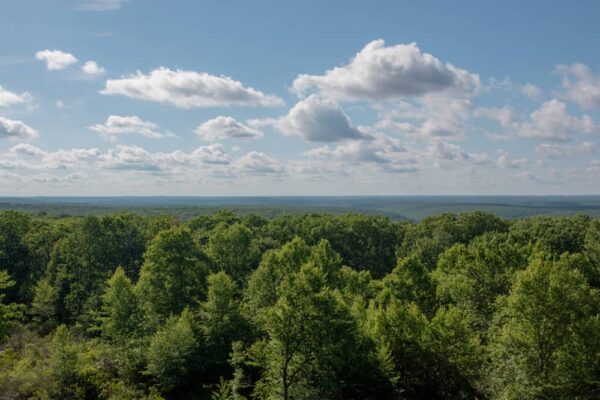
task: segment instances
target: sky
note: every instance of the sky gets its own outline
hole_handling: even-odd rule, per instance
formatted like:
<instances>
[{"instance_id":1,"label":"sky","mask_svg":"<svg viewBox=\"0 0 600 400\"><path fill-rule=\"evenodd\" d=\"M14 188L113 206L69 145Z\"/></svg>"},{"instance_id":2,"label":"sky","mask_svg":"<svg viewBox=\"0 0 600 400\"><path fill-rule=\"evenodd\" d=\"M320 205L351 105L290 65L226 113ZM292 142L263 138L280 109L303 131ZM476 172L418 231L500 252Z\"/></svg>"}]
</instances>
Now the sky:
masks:
<instances>
[{"instance_id":1,"label":"sky","mask_svg":"<svg viewBox=\"0 0 600 400\"><path fill-rule=\"evenodd\" d=\"M133 195L255 196L260 195L556 195L600 194L600 3L596 1L561 2L401 1L329 1L71 0L2 0L0 10L0 196L59 195L80 196Z\"/></svg>"}]
</instances>

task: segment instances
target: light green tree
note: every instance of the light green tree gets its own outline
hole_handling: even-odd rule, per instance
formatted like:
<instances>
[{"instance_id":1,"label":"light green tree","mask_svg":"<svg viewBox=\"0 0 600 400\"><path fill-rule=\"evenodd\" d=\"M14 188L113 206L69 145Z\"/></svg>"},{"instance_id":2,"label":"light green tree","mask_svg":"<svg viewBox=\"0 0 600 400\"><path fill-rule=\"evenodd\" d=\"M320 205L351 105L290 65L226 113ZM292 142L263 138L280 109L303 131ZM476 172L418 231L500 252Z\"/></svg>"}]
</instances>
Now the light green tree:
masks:
<instances>
[{"instance_id":1,"label":"light green tree","mask_svg":"<svg viewBox=\"0 0 600 400\"><path fill-rule=\"evenodd\" d=\"M135 287L136 294L150 325L155 325L163 321L172 314L177 316L186 307L194 305L204 298L207 270L203 256L196 246L191 234L186 228L176 227L160 232L150 244L145 256L145 261L142 267L140 278Z\"/></svg>"},{"instance_id":2,"label":"light green tree","mask_svg":"<svg viewBox=\"0 0 600 400\"><path fill-rule=\"evenodd\" d=\"M570 265L567 257L557 261L539 253L530 263L527 269L519 273L513 288L498 319L498 325L490 346L493 363L490 384L490 391L493 398L506 399L535 399L598 398L600 394L600 381L598 375L600 347L600 295L598 290L591 288L582 273Z\"/></svg>"},{"instance_id":3,"label":"light green tree","mask_svg":"<svg viewBox=\"0 0 600 400\"><path fill-rule=\"evenodd\" d=\"M134 292L134 288L130 280L122 267L118 267L108 282L102 297L102 305L101 330L104 336L115 341L122 341L135 335L141 333L141 313L139 307L138 300Z\"/></svg>"},{"instance_id":4,"label":"light green tree","mask_svg":"<svg viewBox=\"0 0 600 400\"><path fill-rule=\"evenodd\" d=\"M264 371L260 380L257 384L255 394L264 399L318 399L335 397L340 385L338 374L352 347L356 352L356 325L348 310L339 296L326 286L326 274L320 269L309 263L303 266L299 272L291 274L278 289L279 300L264 315L264 328L269 338L259 347L263 355Z\"/></svg>"},{"instance_id":5,"label":"light green tree","mask_svg":"<svg viewBox=\"0 0 600 400\"><path fill-rule=\"evenodd\" d=\"M52 336L52 340L50 346L50 351L49 364L51 373L56 382L52 391L55 398L74 399L83 398L83 389L79 384L78 368L79 358L77 351L73 343L73 339L71 333L66 325L59 325Z\"/></svg>"},{"instance_id":6,"label":"light green tree","mask_svg":"<svg viewBox=\"0 0 600 400\"><path fill-rule=\"evenodd\" d=\"M495 310L495 299L500 295L508 294L515 271L525 268L527 264L527 254L518 246L509 241L506 234L488 233L476 238L468 245L456 244L442 254L438 263L438 267L432 274L437 286L437 297L442 304L453 304L471 314L471 319L477 329L485 330L491 320Z\"/></svg>"},{"instance_id":7,"label":"light green tree","mask_svg":"<svg viewBox=\"0 0 600 400\"><path fill-rule=\"evenodd\" d=\"M43 278L38 281L34 287L34 296L31 305L30 312L32 317L32 321L36 324L41 333L47 333L55 327L56 323L56 305L58 294L56 288L50 284L47 279Z\"/></svg>"}]
</instances>

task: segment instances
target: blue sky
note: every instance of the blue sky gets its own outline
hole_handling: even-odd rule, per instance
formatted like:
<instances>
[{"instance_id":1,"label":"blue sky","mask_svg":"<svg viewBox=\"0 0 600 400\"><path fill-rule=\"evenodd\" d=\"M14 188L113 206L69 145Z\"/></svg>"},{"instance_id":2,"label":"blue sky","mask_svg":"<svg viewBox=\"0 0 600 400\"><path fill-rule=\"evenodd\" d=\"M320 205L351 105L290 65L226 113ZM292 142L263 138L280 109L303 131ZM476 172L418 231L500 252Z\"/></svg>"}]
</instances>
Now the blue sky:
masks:
<instances>
[{"instance_id":1,"label":"blue sky","mask_svg":"<svg viewBox=\"0 0 600 400\"><path fill-rule=\"evenodd\" d=\"M68 0L45 1L5 0L0 6L0 101L0 195L294 195L467 194L597 194L600 181L600 53L598 48L600 7L597 2L457 2L241 1Z\"/></svg>"}]
</instances>

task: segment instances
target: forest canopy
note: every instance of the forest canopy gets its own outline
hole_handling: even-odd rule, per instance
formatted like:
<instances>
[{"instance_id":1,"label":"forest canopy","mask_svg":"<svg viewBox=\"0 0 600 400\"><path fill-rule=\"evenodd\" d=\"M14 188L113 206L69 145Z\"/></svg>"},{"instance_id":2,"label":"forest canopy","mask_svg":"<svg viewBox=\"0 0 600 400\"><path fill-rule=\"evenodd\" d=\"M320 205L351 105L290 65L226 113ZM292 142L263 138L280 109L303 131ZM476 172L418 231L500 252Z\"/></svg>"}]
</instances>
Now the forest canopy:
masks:
<instances>
[{"instance_id":1,"label":"forest canopy","mask_svg":"<svg viewBox=\"0 0 600 400\"><path fill-rule=\"evenodd\" d=\"M416 223L363 214L321 214L283 215L268 219L255 215L240 215L224 210L183 221L168 215L143 216L127 213L99 216L52 218L8 210L0 212L0 399L293 399L600 399L600 220L583 215L568 217L533 217L508 221L484 212L436 215Z\"/></svg>"}]
</instances>

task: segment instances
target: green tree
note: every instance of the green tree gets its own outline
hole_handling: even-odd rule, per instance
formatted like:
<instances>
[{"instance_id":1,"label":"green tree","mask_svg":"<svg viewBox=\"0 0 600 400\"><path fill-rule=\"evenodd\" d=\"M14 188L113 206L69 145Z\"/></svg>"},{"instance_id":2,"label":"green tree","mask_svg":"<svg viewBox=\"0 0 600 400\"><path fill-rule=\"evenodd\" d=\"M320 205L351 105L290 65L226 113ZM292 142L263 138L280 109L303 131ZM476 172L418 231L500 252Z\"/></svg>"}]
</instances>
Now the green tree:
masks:
<instances>
[{"instance_id":1,"label":"green tree","mask_svg":"<svg viewBox=\"0 0 600 400\"><path fill-rule=\"evenodd\" d=\"M565 252L575 253L583 251L585 242L586 234L590 220L589 216L581 215L577 215L569 217L557 217L539 216L521 219L515 222L510 228L510 236L517 242L524 245L538 243L538 246L547 252L555 255L559 255Z\"/></svg>"},{"instance_id":2,"label":"green tree","mask_svg":"<svg viewBox=\"0 0 600 400\"><path fill-rule=\"evenodd\" d=\"M289 276L278 289L279 298L275 305L269 308L264 317L264 328L268 335L268 339L260 349L263 354L264 371L254 393L261 398L302 399L335 397L340 391L340 381L338 373L354 344L352 339L356 337L356 327L348 309L340 298L326 286L326 273L311 264L305 264L300 271Z\"/></svg>"},{"instance_id":3,"label":"green tree","mask_svg":"<svg viewBox=\"0 0 600 400\"><path fill-rule=\"evenodd\" d=\"M277 288L284 278L290 274L299 270L302 265L308 261L312 249L300 238L295 238L287 243L280 249L267 251L258 267L249 278L247 290L245 292L245 311L250 315L257 315L263 309L274 304L277 300Z\"/></svg>"},{"instance_id":4,"label":"green tree","mask_svg":"<svg viewBox=\"0 0 600 400\"><path fill-rule=\"evenodd\" d=\"M57 314L60 322L73 323L77 321L89 326L96 309L101 303L100 297L107 280L118 266L122 265L131 278L137 278L139 267L144 249L143 239L136 225L136 218L126 215L104 217L88 216L66 237L58 242L54 248L48 268L48 276L52 285L57 289L58 297Z\"/></svg>"},{"instance_id":5,"label":"green tree","mask_svg":"<svg viewBox=\"0 0 600 400\"><path fill-rule=\"evenodd\" d=\"M25 284L31 281L31 273L29 259L29 250L27 246L24 242L24 237L29 230L31 225L31 217L27 214L14 211L2 211L0 214L0 270L6 270L15 282L5 293L6 299L9 303L26 300L29 297L27 292L30 287Z\"/></svg>"},{"instance_id":6,"label":"green tree","mask_svg":"<svg viewBox=\"0 0 600 400\"><path fill-rule=\"evenodd\" d=\"M508 294L514 273L526 267L527 263L527 256L520 247L512 243L505 234L490 233L477 237L468 245L456 244L441 255L439 260L438 267L432 274L437 285L437 297L444 304L453 304L471 313L478 328L485 330L492 318L495 308L495 301L498 296Z\"/></svg>"},{"instance_id":7,"label":"green tree","mask_svg":"<svg viewBox=\"0 0 600 400\"><path fill-rule=\"evenodd\" d=\"M69 399L75 399L84 398L83 388L79 384L78 367L79 359L77 351L73 343L72 336L68 328L64 325L60 325L53 334L50 349L50 356L49 360L50 370L56 382L53 392L54 398Z\"/></svg>"},{"instance_id":8,"label":"green tree","mask_svg":"<svg viewBox=\"0 0 600 400\"><path fill-rule=\"evenodd\" d=\"M372 335L378 346L378 354L390 380L395 387L396 397L410 399L444 399L448 398L469 399L477 399L477 392L470 381L473 365L477 366L478 356L481 350L476 335L473 335L468 324L460 318L461 314L438 311L431 323L415 303L404 303L393 297L386 304L371 304L369 311Z\"/></svg>"},{"instance_id":9,"label":"green tree","mask_svg":"<svg viewBox=\"0 0 600 400\"><path fill-rule=\"evenodd\" d=\"M399 256L404 257L414 255L431 271L436 267L438 256L451 246L458 243L467 244L474 238L487 232L506 232L509 224L490 213L477 212L457 214L445 213L428 217L419 223L407 226L403 241L399 247Z\"/></svg>"},{"instance_id":10,"label":"green tree","mask_svg":"<svg viewBox=\"0 0 600 400\"><path fill-rule=\"evenodd\" d=\"M148 361L147 372L151 375L158 385L163 391L168 392L174 389L179 385L183 384L187 380L194 354L197 349L197 344L192 325L192 316L186 308L178 317L174 316L170 317L165 323L151 338L147 356Z\"/></svg>"},{"instance_id":11,"label":"green tree","mask_svg":"<svg viewBox=\"0 0 600 400\"><path fill-rule=\"evenodd\" d=\"M422 311L429 315L434 314L435 302L435 286L424 264L415 256L411 256L403 259L399 259L397 265L382 281L382 289L379 295L379 301L385 303L387 298L393 298L408 303L413 302L417 304Z\"/></svg>"},{"instance_id":12,"label":"green tree","mask_svg":"<svg viewBox=\"0 0 600 400\"><path fill-rule=\"evenodd\" d=\"M230 372L228 362L233 342L250 337L250 327L241 315L239 293L235 283L224 271L209 275L208 281L207 299L200 305L200 324L204 339L209 366L207 373L211 375L216 374L217 378Z\"/></svg>"},{"instance_id":13,"label":"green tree","mask_svg":"<svg viewBox=\"0 0 600 400\"><path fill-rule=\"evenodd\" d=\"M130 280L127 276L123 268L118 267L112 276L108 281L107 286L102 297L102 324L101 328L103 335L113 340L120 341L130 338L140 333L141 327L141 315L137 298L134 292L134 288Z\"/></svg>"},{"instance_id":14,"label":"green tree","mask_svg":"<svg viewBox=\"0 0 600 400\"><path fill-rule=\"evenodd\" d=\"M527 269L518 273L514 287L505 302L506 306L498 319L498 325L490 347L493 362L490 384L490 391L493 398L509 398L530 399L553 398L561 399L574 398L598 398L600 394L600 382L598 375L600 364L600 321L599 317L600 293L589 286L581 272L569 265L568 259L555 261L539 253L531 262Z\"/></svg>"},{"instance_id":15,"label":"green tree","mask_svg":"<svg viewBox=\"0 0 600 400\"><path fill-rule=\"evenodd\" d=\"M0 344L4 341L8 335L10 328L14 327L22 317L22 308L17 304L5 304L4 301L5 295L4 291L14 286L14 281L10 279L10 277L6 271L0 271Z\"/></svg>"},{"instance_id":16,"label":"green tree","mask_svg":"<svg viewBox=\"0 0 600 400\"><path fill-rule=\"evenodd\" d=\"M177 315L182 312L185 307L192 306L204 298L205 290L205 283L207 271L203 255L197 247L189 230L181 227L177 227L160 232L150 244L146 253L139 280L135 287L135 291L142 308L152 325L164 320L172 314Z\"/></svg>"},{"instance_id":17,"label":"green tree","mask_svg":"<svg viewBox=\"0 0 600 400\"><path fill-rule=\"evenodd\" d=\"M596 219L591 222L585 237L584 247L585 249L584 253L589 261L589 266L588 279L593 287L600 288L600 219Z\"/></svg>"},{"instance_id":18,"label":"green tree","mask_svg":"<svg viewBox=\"0 0 600 400\"><path fill-rule=\"evenodd\" d=\"M258 249L253 242L253 232L245 226L239 223L228 226L221 222L212 232L208 240L206 252L216 266L217 270L225 271L228 275L232 277L239 283L243 283L247 275L255 269L258 264L260 257Z\"/></svg>"},{"instance_id":19,"label":"green tree","mask_svg":"<svg viewBox=\"0 0 600 400\"><path fill-rule=\"evenodd\" d=\"M438 308L435 316L431 320L424 339L426 348L435 355L435 364L434 369L442 388L441 392L455 398L482 397L482 368L484 360L484 347L481 342L480 333L472 328L473 324L471 320L472 316L466 311L454 306ZM457 387L457 382L463 387Z\"/></svg>"},{"instance_id":20,"label":"green tree","mask_svg":"<svg viewBox=\"0 0 600 400\"><path fill-rule=\"evenodd\" d=\"M34 294L30 310L32 320L37 326L41 333L47 333L53 329L56 325L56 312L57 292L55 287L51 285L47 279L43 278L37 282L34 288Z\"/></svg>"}]
</instances>

